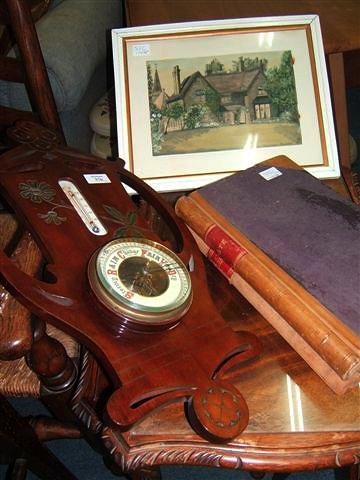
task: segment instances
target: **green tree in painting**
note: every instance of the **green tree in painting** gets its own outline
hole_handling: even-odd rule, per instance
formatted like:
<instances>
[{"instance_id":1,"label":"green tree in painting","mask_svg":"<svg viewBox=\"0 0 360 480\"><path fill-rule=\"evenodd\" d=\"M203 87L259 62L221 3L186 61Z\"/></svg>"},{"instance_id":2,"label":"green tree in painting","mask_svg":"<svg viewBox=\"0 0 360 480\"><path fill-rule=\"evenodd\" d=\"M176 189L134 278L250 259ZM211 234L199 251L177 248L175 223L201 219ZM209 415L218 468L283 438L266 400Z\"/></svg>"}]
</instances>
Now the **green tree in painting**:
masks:
<instances>
[{"instance_id":1,"label":"green tree in painting","mask_svg":"<svg viewBox=\"0 0 360 480\"><path fill-rule=\"evenodd\" d=\"M245 58L244 61L244 69L245 71L249 71L261 68L266 71L268 61L264 58L265 59L260 59L257 57L255 58Z\"/></svg>"},{"instance_id":2,"label":"green tree in painting","mask_svg":"<svg viewBox=\"0 0 360 480\"><path fill-rule=\"evenodd\" d=\"M216 91L210 88L207 88L205 92L205 96L206 104L211 112L218 117L219 115L221 103L221 98L220 94Z\"/></svg>"},{"instance_id":3,"label":"green tree in painting","mask_svg":"<svg viewBox=\"0 0 360 480\"><path fill-rule=\"evenodd\" d=\"M164 133L167 133L167 130L170 119L179 120L184 114L184 110L183 106L179 103L174 103L169 106L165 107L162 111L163 116L167 118L167 120Z\"/></svg>"},{"instance_id":4,"label":"green tree in painting","mask_svg":"<svg viewBox=\"0 0 360 480\"><path fill-rule=\"evenodd\" d=\"M147 77L148 87L149 103L150 101L153 88L153 78L152 74L151 65L148 61L146 65L147 71Z\"/></svg>"},{"instance_id":5,"label":"green tree in painting","mask_svg":"<svg viewBox=\"0 0 360 480\"><path fill-rule=\"evenodd\" d=\"M149 62L146 65L147 72L148 92L149 103L150 111L150 125L151 129L152 149L154 154L159 153L161 150L162 144L164 140L164 135L161 130L162 112L153 104L152 98L153 84L154 84L151 66Z\"/></svg>"},{"instance_id":6,"label":"green tree in painting","mask_svg":"<svg viewBox=\"0 0 360 480\"><path fill-rule=\"evenodd\" d=\"M162 111L159 110L155 105L150 102L150 123L151 129L152 149L154 154L159 153L161 150L164 139L164 135L161 128L161 125L163 117Z\"/></svg>"},{"instance_id":7,"label":"green tree in painting","mask_svg":"<svg viewBox=\"0 0 360 480\"><path fill-rule=\"evenodd\" d=\"M207 109L205 105L196 104L191 106L187 109L187 110L184 115L184 120L186 128L191 129L199 128L201 120L205 114Z\"/></svg>"},{"instance_id":8,"label":"green tree in painting","mask_svg":"<svg viewBox=\"0 0 360 480\"><path fill-rule=\"evenodd\" d=\"M266 81L264 87L269 97L271 98L273 106L277 108L279 116L287 117L291 122L298 122L299 116L297 105L297 100L294 74L293 67L293 61L291 51L285 51L282 56L280 64L278 67L269 68L266 74Z\"/></svg>"},{"instance_id":9,"label":"green tree in painting","mask_svg":"<svg viewBox=\"0 0 360 480\"><path fill-rule=\"evenodd\" d=\"M213 58L211 62L208 64L206 64L205 71L205 75L217 74L221 73L225 73L224 66L224 65L215 58Z\"/></svg>"},{"instance_id":10,"label":"green tree in painting","mask_svg":"<svg viewBox=\"0 0 360 480\"><path fill-rule=\"evenodd\" d=\"M233 60L232 63L232 73L236 73L244 71L249 71L261 68L265 71L267 69L268 61L266 58L259 59L258 57L254 58L244 57L240 56L237 60Z\"/></svg>"}]
</instances>

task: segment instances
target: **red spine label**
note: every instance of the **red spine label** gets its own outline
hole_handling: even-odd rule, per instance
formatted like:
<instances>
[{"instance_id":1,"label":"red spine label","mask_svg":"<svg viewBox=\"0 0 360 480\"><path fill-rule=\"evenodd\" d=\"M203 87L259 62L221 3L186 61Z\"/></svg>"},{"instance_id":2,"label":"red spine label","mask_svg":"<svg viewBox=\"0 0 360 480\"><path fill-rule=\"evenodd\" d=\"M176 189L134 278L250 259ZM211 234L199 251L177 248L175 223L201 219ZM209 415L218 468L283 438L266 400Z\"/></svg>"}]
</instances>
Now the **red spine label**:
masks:
<instances>
[{"instance_id":1,"label":"red spine label","mask_svg":"<svg viewBox=\"0 0 360 480\"><path fill-rule=\"evenodd\" d=\"M210 249L209 250L207 254L207 257L223 275L230 279L234 272L233 268L226 263L214 250Z\"/></svg>"},{"instance_id":2,"label":"red spine label","mask_svg":"<svg viewBox=\"0 0 360 480\"><path fill-rule=\"evenodd\" d=\"M235 262L247 253L247 251L237 243L229 236L219 227L215 225L209 229L205 237L205 241L209 247L215 251L217 255L221 257L228 265L234 266Z\"/></svg>"}]
</instances>

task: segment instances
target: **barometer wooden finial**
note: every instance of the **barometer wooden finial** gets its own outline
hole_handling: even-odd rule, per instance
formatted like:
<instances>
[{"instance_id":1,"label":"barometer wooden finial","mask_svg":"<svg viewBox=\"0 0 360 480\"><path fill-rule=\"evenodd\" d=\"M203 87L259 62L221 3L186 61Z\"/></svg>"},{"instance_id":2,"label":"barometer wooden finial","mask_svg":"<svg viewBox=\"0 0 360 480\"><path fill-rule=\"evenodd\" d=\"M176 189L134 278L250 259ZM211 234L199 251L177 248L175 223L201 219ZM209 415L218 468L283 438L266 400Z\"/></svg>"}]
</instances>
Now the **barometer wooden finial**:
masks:
<instances>
[{"instance_id":1,"label":"barometer wooden finial","mask_svg":"<svg viewBox=\"0 0 360 480\"><path fill-rule=\"evenodd\" d=\"M248 409L244 399L235 388L229 385L214 384L204 389L198 389L192 398L189 410L189 417L194 429L201 435L215 442L222 443L226 442L236 437L244 430L248 423L249 417Z\"/></svg>"}]
</instances>

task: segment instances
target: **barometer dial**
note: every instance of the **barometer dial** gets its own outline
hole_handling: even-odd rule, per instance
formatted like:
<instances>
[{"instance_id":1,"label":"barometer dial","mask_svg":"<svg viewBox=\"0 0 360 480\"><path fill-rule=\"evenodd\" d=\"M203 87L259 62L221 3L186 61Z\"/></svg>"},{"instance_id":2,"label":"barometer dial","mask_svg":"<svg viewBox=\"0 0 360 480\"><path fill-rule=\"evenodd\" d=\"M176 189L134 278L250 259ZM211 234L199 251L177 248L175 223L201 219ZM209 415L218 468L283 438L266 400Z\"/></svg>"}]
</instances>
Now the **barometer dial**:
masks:
<instances>
[{"instance_id":1,"label":"barometer dial","mask_svg":"<svg viewBox=\"0 0 360 480\"><path fill-rule=\"evenodd\" d=\"M134 327L143 325L161 327L167 327L177 322L187 311L191 303L192 293L190 276L185 266L178 256L161 244L147 240L127 238L114 240L103 247L92 257L89 266L89 279L92 288L99 301L114 313L126 318L126 325Z\"/></svg>"}]
</instances>

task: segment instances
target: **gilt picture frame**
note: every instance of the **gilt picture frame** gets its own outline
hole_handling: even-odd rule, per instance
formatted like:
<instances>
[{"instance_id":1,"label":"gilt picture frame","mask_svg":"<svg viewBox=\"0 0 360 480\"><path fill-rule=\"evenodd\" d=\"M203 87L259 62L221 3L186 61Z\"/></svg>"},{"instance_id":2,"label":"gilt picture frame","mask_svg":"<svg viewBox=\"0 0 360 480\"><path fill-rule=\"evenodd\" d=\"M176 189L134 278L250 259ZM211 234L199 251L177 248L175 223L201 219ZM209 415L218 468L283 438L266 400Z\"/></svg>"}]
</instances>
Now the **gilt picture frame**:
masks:
<instances>
[{"instance_id":1,"label":"gilt picture frame","mask_svg":"<svg viewBox=\"0 0 360 480\"><path fill-rule=\"evenodd\" d=\"M340 173L330 96L319 18L315 15L253 18L184 23L116 29L112 31L116 105L118 156L124 159L128 169L159 191L177 191L194 189L277 155L285 155L319 178L338 178Z\"/></svg>"}]
</instances>

